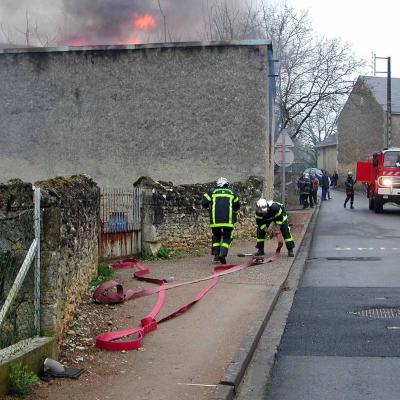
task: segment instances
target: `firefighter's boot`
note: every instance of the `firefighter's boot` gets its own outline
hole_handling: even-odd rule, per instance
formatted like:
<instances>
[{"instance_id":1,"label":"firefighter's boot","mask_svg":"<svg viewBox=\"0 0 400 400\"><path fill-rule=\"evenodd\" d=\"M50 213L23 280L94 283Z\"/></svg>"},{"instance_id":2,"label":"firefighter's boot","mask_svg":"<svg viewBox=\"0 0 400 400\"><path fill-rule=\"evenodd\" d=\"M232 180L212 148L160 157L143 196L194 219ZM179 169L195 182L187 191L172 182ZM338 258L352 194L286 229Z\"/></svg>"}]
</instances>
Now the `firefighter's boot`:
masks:
<instances>
[{"instance_id":1,"label":"firefighter's boot","mask_svg":"<svg viewBox=\"0 0 400 400\"><path fill-rule=\"evenodd\" d=\"M214 257L213 260L214 262L218 262L219 261L219 257L220 247L213 247L212 249L212 253Z\"/></svg>"},{"instance_id":2,"label":"firefighter's boot","mask_svg":"<svg viewBox=\"0 0 400 400\"><path fill-rule=\"evenodd\" d=\"M353 203L352 204L351 202L350 209L354 209Z\"/></svg>"},{"instance_id":3,"label":"firefighter's boot","mask_svg":"<svg viewBox=\"0 0 400 400\"><path fill-rule=\"evenodd\" d=\"M294 253L293 249L289 249L288 252L288 256L290 257L294 257Z\"/></svg>"},{"instance_id":4,"label":"firefighter's boot","mask_svg":"<svg viewBox=\"0 0 400 400\"><path fill-rule=\"evenodd\" d=\"M226 264L226 257L228 253L228 249L225 247L221 247L219 254L219 260L221 264Z\"/></svg>"},{"instance_id":5,"label":"firefighter's boot","mask_svg":"<svg viewBox=\"0 0 400 400\"><path fill-rule=\"evenodd\" d=\"M257 250L253 255L253 257L260 257L264 256L264 242L260 242L255 246Z\"/></svg>"}]
</instances>

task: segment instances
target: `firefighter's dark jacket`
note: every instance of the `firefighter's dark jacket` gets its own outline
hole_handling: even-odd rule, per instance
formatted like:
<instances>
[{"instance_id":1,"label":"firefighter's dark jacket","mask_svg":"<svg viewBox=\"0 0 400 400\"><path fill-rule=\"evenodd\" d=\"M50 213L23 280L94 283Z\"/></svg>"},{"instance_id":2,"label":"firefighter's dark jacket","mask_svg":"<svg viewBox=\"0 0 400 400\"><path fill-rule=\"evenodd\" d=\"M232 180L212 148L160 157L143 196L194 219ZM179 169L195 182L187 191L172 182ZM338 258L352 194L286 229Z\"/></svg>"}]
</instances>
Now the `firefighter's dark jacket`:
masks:
<instances>
[{"instance_id":1,"label":"firefighter's dark jacket","mask_svg":"<svg viewBox=\"0 0 400 400\"><path fill-rule=\"evenodd\" d=\"M312 187L310 179L308 178L301 177L298 181L298 183L297 184L300 191L300 194L307 195L311 193Z\"/></svg>"},{"instance_id":2,"label":"firefighter's dark jacket","mask_svg":"<svg viewBox=\"0 0 400 400\"><path fill-rule=\"evenodd\" d=\"M277 225L281 226L283 222L287 221L288 218L285 210L283 205L277 202L273 202L269 207L267 213L263 214L256 212L256 221L258 228L263 230L268 228L271 222L275 222Z\"/></svg>"},{"instance_id":3,"label":"firefighter's dark jacket","mask_svg":"<svg viewBox=\"0 0 400 400\"><path fill-rule=\"evenodd\" d=\"M350 193L354 192L354 186L356 182L353 178L353 177L348 176L345 182L345 187L346 193Z\"/></svg>"},{"instance_id":4,"label":"firefighter's dark jacket","mask_svg":"<svg viewBox=\"0 0 400 400\"><path fill-rule=\"evenodd\" d=\"M221 227L229 227L233 228L237 218L237 214L240 208L240 203L239 199L231 189L226 187L220 188L213 189L203 195L202 202L202 206L205 208L209 208L210 212L210 225L212 228Z\"/></svg>"}]
</instances>

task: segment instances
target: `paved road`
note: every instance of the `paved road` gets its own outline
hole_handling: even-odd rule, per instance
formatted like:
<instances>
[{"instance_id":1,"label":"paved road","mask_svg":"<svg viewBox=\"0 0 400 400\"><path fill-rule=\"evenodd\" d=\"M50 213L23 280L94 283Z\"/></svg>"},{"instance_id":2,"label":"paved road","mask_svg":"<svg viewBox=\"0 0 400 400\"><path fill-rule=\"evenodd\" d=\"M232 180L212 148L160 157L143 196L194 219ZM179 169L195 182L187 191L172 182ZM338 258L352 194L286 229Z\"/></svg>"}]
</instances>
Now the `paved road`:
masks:
<instances>
[{"instance_id":1,"label":"paved road","mask_svg":"<svg viewBox=\"0 0 400 400\"><path fill-rule=\"evenodd\" d=\"M335 191L332 199L323 203L319 215L310 254L285 328L272 374L272 379L267 400L329 400L333 399L366 400L398 400L400 396L400 207L387 206L383 214L376 214L368 209L367 199L357 195L354 210L343 208L344 193Z\"/></svg>"}]
</instances>

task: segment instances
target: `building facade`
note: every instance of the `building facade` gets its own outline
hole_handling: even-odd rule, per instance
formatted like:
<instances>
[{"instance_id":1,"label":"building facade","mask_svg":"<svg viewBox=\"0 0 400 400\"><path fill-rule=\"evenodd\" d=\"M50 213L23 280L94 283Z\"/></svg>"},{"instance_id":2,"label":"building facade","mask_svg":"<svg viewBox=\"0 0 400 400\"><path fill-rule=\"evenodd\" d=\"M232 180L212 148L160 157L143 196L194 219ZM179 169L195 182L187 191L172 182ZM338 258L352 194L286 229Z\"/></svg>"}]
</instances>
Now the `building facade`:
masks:
<instances>
[{"instance_id":1,"label":"building facade","mask_svg":"<svg viewBox=\"0 0 400 400\"><path fill-rule=\"evenodd\" d=\"M360 76L356 82L348 98L338 119L337 127L338 135L338 167L339 175L345 175L349 169L355 172L356 162L364 160L375 151L382 149L386 146L386 138L387 128L386 117L387 103L386 96L387 78L379 77ZM392 116L391 139L391 147L400 147L400 78L392 78L391 82L392 90Z\"/></svg>"},{"instance_id":2,"label":"building facade","mask_svg":"<svg viewBox=\"0 0 400 400\"><path fill-rule=\"evenodd\" d=\"M327 171L331 174L337 169L337 134L333 134L322 142L315 146L318 150L318 154L317 167Z\"/></svg>"}]
</instances>

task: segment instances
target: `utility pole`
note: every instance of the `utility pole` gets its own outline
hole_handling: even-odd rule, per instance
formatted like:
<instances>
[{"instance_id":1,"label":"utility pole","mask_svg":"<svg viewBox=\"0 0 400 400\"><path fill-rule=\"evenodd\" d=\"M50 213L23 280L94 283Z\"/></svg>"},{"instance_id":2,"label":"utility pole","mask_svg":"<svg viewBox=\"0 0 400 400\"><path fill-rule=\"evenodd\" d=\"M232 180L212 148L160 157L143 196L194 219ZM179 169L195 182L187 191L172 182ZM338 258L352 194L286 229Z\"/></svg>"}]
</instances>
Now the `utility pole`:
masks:
<instances>
[{"instance_id":1,"label":"utility pole","mask_svg":"<svg viewBox=\"0 0 400 400\"><path fill-rule=\"evenodd\" d=\"M387 96L386 119L386 129L385 146L390 148L392 140L392 121L391 102L392 104L391 97L391 57L378 57L373 53L374 61L374 77L378 73L383 73L387 75ZM387 71L376 71L376 59L382 59L387 60Z\"/></svg>"}]
</instances>

